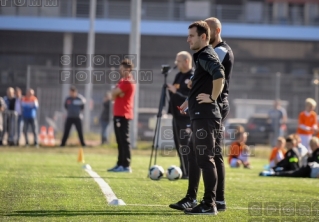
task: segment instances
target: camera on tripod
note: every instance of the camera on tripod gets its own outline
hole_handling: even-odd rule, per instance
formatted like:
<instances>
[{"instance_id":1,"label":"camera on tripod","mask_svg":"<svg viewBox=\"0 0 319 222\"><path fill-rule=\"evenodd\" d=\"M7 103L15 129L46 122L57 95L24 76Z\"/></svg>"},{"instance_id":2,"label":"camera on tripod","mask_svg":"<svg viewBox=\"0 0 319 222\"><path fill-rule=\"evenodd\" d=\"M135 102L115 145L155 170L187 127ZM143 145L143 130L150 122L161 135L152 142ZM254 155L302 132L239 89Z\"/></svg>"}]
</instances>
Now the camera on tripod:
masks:
<instances>
[{"instance_id":1,"label":"camera on tripod","mask_svg":"<svg viewBox=\"0 0 319 222\"><path fill-rule=\"evenodd\" d=\"M162 65L162 69L161 70L163 75L167 75L171 69L170 65Z\"/></svg>"}]
</instances>

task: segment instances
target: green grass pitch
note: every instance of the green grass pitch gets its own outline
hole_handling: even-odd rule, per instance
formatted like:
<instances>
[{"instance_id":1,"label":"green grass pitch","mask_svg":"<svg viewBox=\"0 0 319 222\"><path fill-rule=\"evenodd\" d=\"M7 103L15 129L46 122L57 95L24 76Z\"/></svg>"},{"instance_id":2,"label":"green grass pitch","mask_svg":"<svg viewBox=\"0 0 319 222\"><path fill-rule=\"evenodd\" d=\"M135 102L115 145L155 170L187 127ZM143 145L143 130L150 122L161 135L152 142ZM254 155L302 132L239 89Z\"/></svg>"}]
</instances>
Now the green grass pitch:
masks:
<instances>
[{"instance_id":1,"label":"green grass pitch","mask_svg":"<svg viewBox=\"0 0 319 222\"><path fill-rule=\"evenodd\" d=\"M97 183L81 168L81 164L76 162L78 149L74 148L61 149L43 148L37 150L32 148L24 149L12 148L8 149L0 148L0 221L154 221L262 221L319 221L319 179L301 178L279 178L259 177L258 174L267 163L267 159L251 158L253 169L230 169L226 164L226 191L227 211L214 216L192 216L186 215L182 212L170 209L168 205L182 198L185 194L187 186L187 180L171 181L164 178L159 181L152 181L146 177L149 160L149 151L134 151L132 157L132 165L133 173L110 173L105 170L113 166L116 158L115 150L89 148L84 150L85 160L111 187L117 197L124 200L127 206L108 206L105 198ZM157 161L164 169L173 164L178 165L178 157L165 157L159 156ZM201 181L198 199L202 198L203 192L203 185ZM290 211L282 210L285 206L293 206ZM262 206L262 209L251 210L253 206Z\"/></svg>"}]
</instances>

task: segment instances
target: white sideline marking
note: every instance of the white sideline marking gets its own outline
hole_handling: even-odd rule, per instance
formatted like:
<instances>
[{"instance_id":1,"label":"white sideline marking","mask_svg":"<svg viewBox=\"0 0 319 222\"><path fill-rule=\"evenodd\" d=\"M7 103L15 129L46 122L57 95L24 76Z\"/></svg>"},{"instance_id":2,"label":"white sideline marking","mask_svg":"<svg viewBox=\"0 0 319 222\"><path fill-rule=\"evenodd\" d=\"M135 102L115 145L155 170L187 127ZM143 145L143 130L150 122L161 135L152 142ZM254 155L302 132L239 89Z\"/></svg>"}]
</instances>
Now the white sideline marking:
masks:
<instances>
[{"instance_id":1,"label":"white sideline marking","mask_svg":"<svg viewBox=\"0 0 319 222\"><path fill-rule=\"evenodd\" d=\"M86 172L97 182L101 189L105 197L109 205L113 200L117 200L118 199L114 193L109 185L94 171L93 170L85 169Z\"/></svg>"}]
</instances>

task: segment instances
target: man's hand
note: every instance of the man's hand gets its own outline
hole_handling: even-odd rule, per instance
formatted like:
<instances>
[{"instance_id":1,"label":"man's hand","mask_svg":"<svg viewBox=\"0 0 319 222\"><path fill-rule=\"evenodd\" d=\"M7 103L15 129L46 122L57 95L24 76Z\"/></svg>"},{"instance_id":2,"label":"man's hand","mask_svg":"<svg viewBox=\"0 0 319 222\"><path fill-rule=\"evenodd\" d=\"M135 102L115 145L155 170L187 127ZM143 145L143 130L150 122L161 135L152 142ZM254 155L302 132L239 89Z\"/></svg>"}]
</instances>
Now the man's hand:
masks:
<instances>
[{"instance_id":1,"label":"man's hand","mask_svg":"<svg viewBox=\"0 0 319 222\"><path fill-rule=\"evenodd\" d=\"M177 90L178 89L174 88L176 87L171 84L167 84L167 86L168 90L175 94Z\"/></svg>"},{"instance_id":2,"label":"man's hand","mask_svg":"<svg viewBox=\"0 0 319 222\"><path fill-rule=\"evenodd\" d=\"M209 97L211 96L208 94L203 93L199 94L196 98L199 104L206 103L212 103L212 101Z\"/></svg>"},{"instance_id":3,"label":"man's hand","mask_svg":"<svg viewBox=\"0 0 319 222\"><path fill-rule=\"evenodd\" d=\"M187 113L183 111L188 107L188 101L186 100L180 107L180 112L181 114L185 114Z\"/></svg>"},{"instance_id":4,"label":"man's hand","mask_svg":"<svg viewBox=\"0 0 319 222\"><path fill-rule=\"evenodd\" d=\"M112 89L111 94L112 92L112 99L115 100L117 96L118 97L123 97L124 95L124 93L120 88L116 87L117 88Z\"/></svg>"},{"instance_id":5,"label":"man's hand","mask_svg":"<svg viewBox=\"0 0 319 222\"><path fill-rule=\"evenodd\" d=\"M192 87L192 80L189 80L187 84L187 86L190 90Z\"/></svg>"}]
</instances>

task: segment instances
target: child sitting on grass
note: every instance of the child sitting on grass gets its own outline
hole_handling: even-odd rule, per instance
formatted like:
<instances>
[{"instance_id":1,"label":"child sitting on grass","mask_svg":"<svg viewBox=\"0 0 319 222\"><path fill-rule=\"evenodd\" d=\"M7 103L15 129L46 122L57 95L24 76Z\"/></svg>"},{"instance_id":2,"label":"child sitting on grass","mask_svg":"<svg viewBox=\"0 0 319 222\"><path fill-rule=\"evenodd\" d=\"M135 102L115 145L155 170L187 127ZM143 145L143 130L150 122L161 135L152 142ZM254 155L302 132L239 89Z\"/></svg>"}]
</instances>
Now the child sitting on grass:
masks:
<instances>
[{"instance_id":1,"label":"child sitting on grass","mask_svg":"<svg viewBox=\"0 0 319 222\"><path fill-rule=\"evenodd\" d=\"M242 164L245 168L250 169L249 156L249 147L245 144L247 140L247 134L242 126L238 126L236 129L235 133L235 137L236 141L232 143L229 149L229 161L230 167L235 168L239 168Z\"/></svg>"},{"instance_id":2,"label":"child sitting on grass","mask_svg":"<svg viewBox=\"0 0 319 222\"><path fill-rule=\"evenodd\" d=\"M308 158L308 162L306 166L302 166L302 167L296 170L284 171L275 172L273 171L264 171L259 174L261 176L268 176L289 177L302 177L319 178L319 140L317 137L313 137L310 141L310 147L312 151L312 155Z\"/></svg>"},{"instance_id":3,"label":"child sitting on grass","mask_svg":"<svg viewBox=\"0 0 319 222\"><path fill-rule=\"evenodd\" d=\"M269 166L271 168L275 167L282 159L283 161L286 152L285 148L286 144L286 142L285 138L281 137L278 137L277 142L277 143L276 147L274 147L271 153L269 160L270 161Z\"/></svg>"},{"instance_id":4,"label":"child sitting on grass","mask_svg":"<svg viewBox=\"0 0 319 222\"><path fill-rule=\"evenodd\" d=\"M300 155L297 148L295 147L296 141L293 137L287 137L286 140L286 147L287 151L285 154L284 159L277 163L275 167L272 168L276 171L283 171L296 170L300 168L301 166Z\"/></svg>"},{"instance_id":5,"label":"child sitting on grass","mask_svg":"<svg viewBox=\"0 0 319 222\"><path fill-rule=\"evenodd\" d=\"M308 151L307 147L304 146L301 142L300 136L297 134L291 134L290 137L292 137L296 140L295 147L297 148L301 158L301 165L303 166L307 165Z\"/></svg>"}]
</instances>

